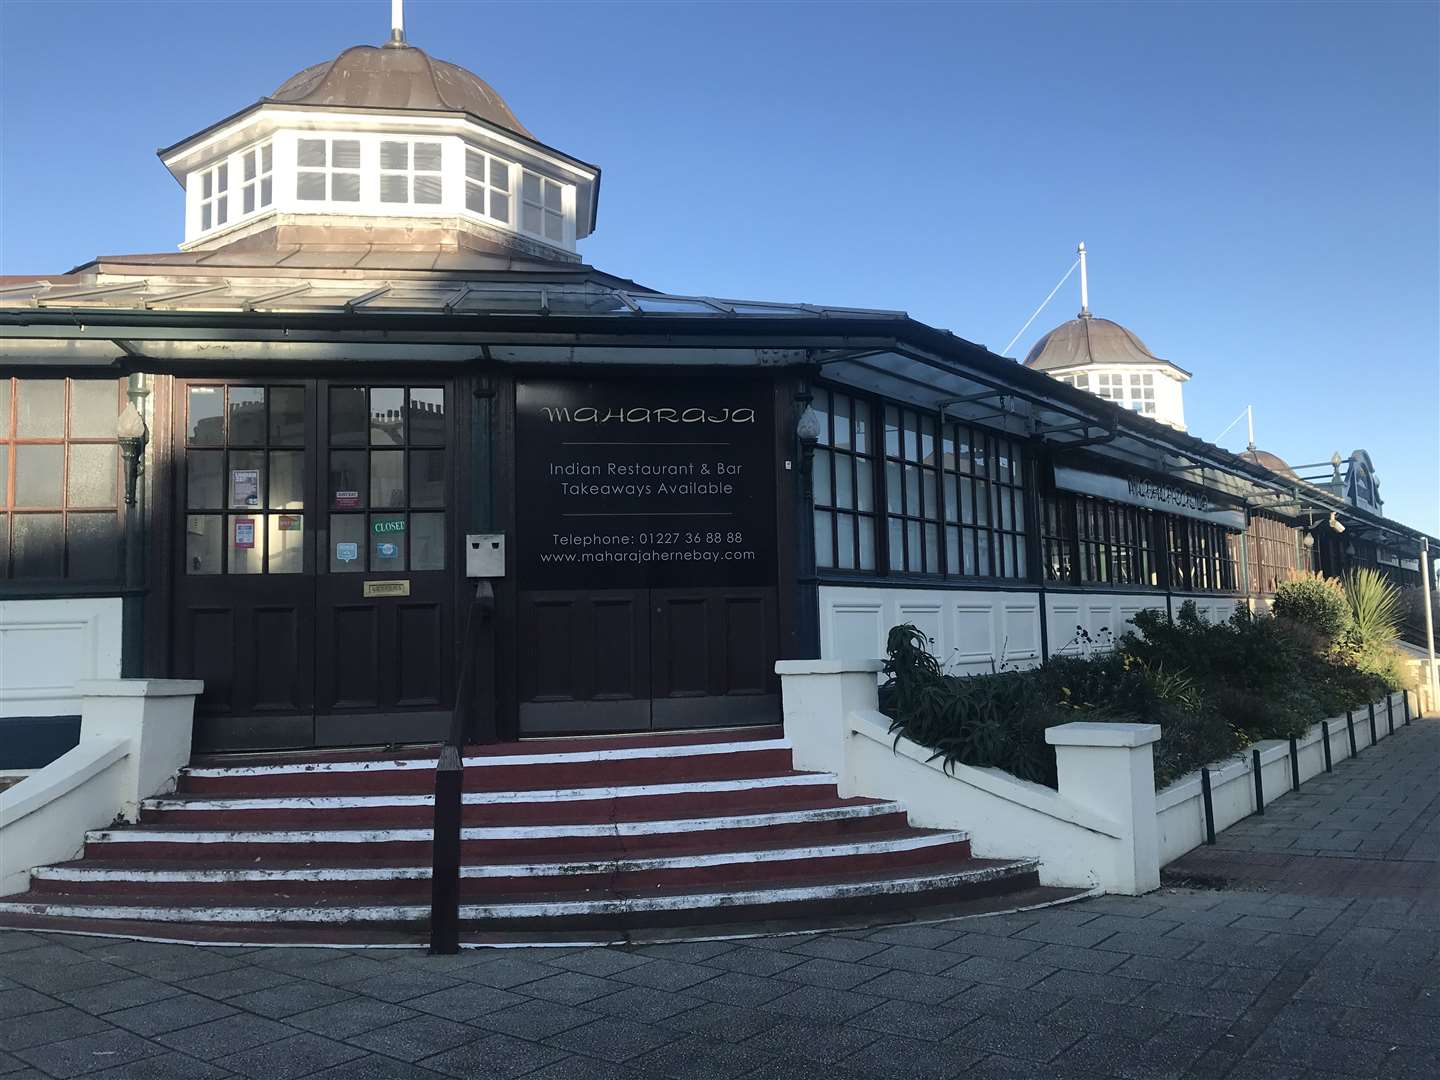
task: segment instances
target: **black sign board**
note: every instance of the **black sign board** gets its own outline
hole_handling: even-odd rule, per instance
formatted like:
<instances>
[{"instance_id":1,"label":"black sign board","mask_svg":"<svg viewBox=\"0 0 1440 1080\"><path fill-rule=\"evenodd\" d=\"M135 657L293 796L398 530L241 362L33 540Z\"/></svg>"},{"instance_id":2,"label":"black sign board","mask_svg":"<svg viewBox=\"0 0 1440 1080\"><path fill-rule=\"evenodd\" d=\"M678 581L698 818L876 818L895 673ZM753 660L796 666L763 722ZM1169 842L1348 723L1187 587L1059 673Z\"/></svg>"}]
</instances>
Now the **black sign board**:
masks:
<instances>
[{"instance_id":1,"label":"black sign board","mask_svg":"<svg viewBox=\"0 0 1440 1080\"><path fill-rule=\"evenodd\" d=\"M521 585L530 588L621 588L767 585L774 581L775 511L772 407L769 384L739 379L645 377L621 381L531 380L517 385L517 555Z\"/></svg>"}]
</instances>

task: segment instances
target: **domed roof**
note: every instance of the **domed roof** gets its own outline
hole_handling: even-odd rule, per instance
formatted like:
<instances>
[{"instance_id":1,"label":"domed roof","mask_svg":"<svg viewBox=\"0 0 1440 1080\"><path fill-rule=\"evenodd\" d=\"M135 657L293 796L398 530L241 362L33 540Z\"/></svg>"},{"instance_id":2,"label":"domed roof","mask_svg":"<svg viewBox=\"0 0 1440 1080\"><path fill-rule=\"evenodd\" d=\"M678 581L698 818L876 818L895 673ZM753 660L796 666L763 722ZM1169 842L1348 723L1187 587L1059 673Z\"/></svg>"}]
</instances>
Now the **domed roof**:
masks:
<instances>
[{"instance_id":1,"label":"domed roof","mask_svg":"<svg viewBox=\"0 0 1440 1080\"><path fill-rule=\"evenodd\" d=\"M1300 479L1293 469L1282 459L1278 456L1268 452L1256 449L1243 451L1240 457L1280 475L1287 476L1296 479Z\"/></svg>"},{"instance_id":2,"label":"domed roof","mask_svg":"<svg viewBox=\"0 0 1440 1080\"><path fill-rule=\"evenodd\" d=\"M418 48L397 43L380 47L359 45L345 50L335 58L306 68L284 82L267 100L279 103L321 106L347 106L394 110L438 110L465 113L533 140L534 136L520 123L503 99L485 82L465 68L433 58Z\"/></svg>"},{"instance_id":3,"label":"domed roof","mask_svg":"<svg viewBox=\"0 0 1440 1080\"><path fill-rule=\"evenodd\" d=\"M1026 366L1039 371L1046 371L1090 364L1167 364L1188 375L1183 369L1154 355L1139 337L1127 328L1110 320L1084 314L1062 324L1040 338L1032 348L1024 361Z\"/></svg>"}]
</instances>

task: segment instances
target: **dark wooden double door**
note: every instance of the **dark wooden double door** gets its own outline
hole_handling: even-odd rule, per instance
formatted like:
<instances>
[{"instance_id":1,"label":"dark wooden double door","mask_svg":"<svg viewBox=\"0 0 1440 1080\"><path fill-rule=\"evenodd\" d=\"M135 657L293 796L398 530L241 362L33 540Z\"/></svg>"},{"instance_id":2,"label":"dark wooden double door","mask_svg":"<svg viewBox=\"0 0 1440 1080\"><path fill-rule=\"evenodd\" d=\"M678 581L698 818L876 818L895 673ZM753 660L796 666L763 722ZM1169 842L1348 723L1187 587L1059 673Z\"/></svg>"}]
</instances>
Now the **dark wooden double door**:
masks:
<instances>
[{"instance_id":1,"label":"dark wooden double door","mask_svg":"<svg viewBox=\"0 0 1440 1080\"><path fill-rule=\"evenodd\" d=\"M452 390L443 383L280 379L254 382L174 381L173 477L178 526L172 632L174 672L206 681L196 709L196 749L246 749L385 744L436 740L447 730L453 696L455 571Z\"/></svg>"},{"instance_id":2,"label":"dark wooden double door","mask_svg":"<svg viewBox=\"0 0 1440 1080\"><path fill-rule=\"evenodd\" d=\"M520 734L656 730L779 722L779 696L774 668L777 646L776 590L770 587L521 591L519 595Z\"/></svg>"}]
</instances>

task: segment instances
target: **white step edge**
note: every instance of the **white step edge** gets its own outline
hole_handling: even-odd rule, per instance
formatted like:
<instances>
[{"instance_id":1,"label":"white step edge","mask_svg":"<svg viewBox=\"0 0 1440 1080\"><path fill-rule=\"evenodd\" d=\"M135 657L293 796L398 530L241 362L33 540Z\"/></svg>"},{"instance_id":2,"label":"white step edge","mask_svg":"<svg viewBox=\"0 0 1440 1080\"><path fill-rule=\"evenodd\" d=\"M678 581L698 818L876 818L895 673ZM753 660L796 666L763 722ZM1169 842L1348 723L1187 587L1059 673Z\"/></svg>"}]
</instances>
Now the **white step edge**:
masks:
<instances>
[{"instance_id":1,"label":"white step edge","mask_svg":"<svg viewBox=\"0 0 1440 1080\"><path fill-rule=\"evenodd\" d=\"M460 919L470 921L496 919L534 919L585 915L608 916L630 913L699 910L861 898L880 895L905 895L989 881L1036 868L1038 859L1015 860L988 867L926 875L855 882L689 894L568 901L542 901L488 904L461 904ZM207 923L375 923L412 922L428 919L431 905L299 906L203 906L179 907L0 901L0 913L77 919Z\"/></svg>"},{"instance_id":2,"label":"white step edge","mask_svg":"<svg viewBox=\"0 0 1440 1080\"><path fill-rule=\"evenodd\" d=\"M815 786L832 787L837 784L837 776L825 773L804 773L796 775L697 781L650 785L599 786L561 789L467 792L462 797L465 805L505 805L535 803L595 801L620 798L632 798ZM172 811L323 810L425 806L433 806L433 794L379 794L381 795L236 797L164 797L142 800L141 808L156 811Z\"/></svg>"},{"instance_id":3,"label":"white step edge","mask_svg":"<svg viewBox=\"0 0 1440 1080\"><path fill-rule=\"evenodd\" d=\"M903 805L895 801L834 807L801 809L757 814L667 820L525 826L463 827L461 840L541 839L559 837L660 835L824 822L905 813ZM144 826L133 828L87 832L86 844L317 844L321 843L370 844L393 842L431 842L433 833L431 828L364 829L206 830L167 829Z\"/></svg>"},{"instance_id":4,"label":"white step edge","mask_svg":"<svg viewBox=\"0 0 1440 1080\"><path fill-rule=\"evenodd\" d=\"M462 867L460 876L471 879L562 876L625 873L756 863L785 862L875 854L892 854L960 843L970 839L966 832L952 832L814 846L698 854L664 857L558 861L543 863L492 864ZM429 880L431 867L359 866L355 867L154 869L111 867L102 868L80 865L41 867L32 871L32 879L67 882L112 882L134 884L216 884L246 882L331 882Z\"/></svg>"},{"instance_id":5,"label":"white step edge","mask_svg":"<svg viewBox=\"0 0 1440 1080\"><path fill-rule=\"evenodd\" d=\"M653 758L672 758L783 750L792 749L789 739L782 738L723 743L705 743L529 754L489 755L463 758L465 768L572 764ZM428 757L411 759L349 760L246 766L220 766L188 767L181 771L188 776L207 778L399 771L434 769L438 759Z\"/></svg>"}]
</instances>

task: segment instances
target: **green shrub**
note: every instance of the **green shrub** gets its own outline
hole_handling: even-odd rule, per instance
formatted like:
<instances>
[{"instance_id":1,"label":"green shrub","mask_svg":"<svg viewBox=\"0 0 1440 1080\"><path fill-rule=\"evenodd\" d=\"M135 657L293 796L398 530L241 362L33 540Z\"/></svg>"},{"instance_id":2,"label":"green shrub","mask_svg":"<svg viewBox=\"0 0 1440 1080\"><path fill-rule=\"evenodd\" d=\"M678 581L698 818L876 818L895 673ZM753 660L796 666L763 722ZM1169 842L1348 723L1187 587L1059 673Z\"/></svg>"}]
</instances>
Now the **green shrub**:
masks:
<instances>
[{"instance_id":1,"label":"green shrub","mask_svg":"<svg viewBox=\"0 0 1440 1080\"><path fill-rule=\"evenodd\" d=\"M1345 590L1338 581L1318 575L1307 574L1296 577L1279 585L1275 592L1271 610L1276 617L1285 618L1308 627L1331 641L1342 638L1351 626L1351 607Z\"/></svg>"},{"instance_id":2,"label":"green shrub","mask_svg":"<svg viewBox=\"0 0 1440 1080\"><path fill-rule=\"evenodd\" d=\"M1403 661L1388 642L1361 643L1352 631L1339 644L1301 618L1254 615L1245 607L1223 622L1208 623L1188 601L1173 620L1163 612L1145 611L1134 617L1135 631L1122 637L1114 650L1082 649L1081 655L1055 656L1033 669L968 676L948 675L929 650L931 641L914 625L898 626L890 630L880 708L892 719L891 732L928 748L949 767L957 763L1000 768L1021 778L1055 786L1054 754L1044 739L1045 728L1072 720L1160 723L1163 735L1154 748L1156 785L1161 788L1200 766L1226 757L1261 739L1298 737L1319 719L1364 705L1403 685Z\"/></svg>"}]
</instances>

